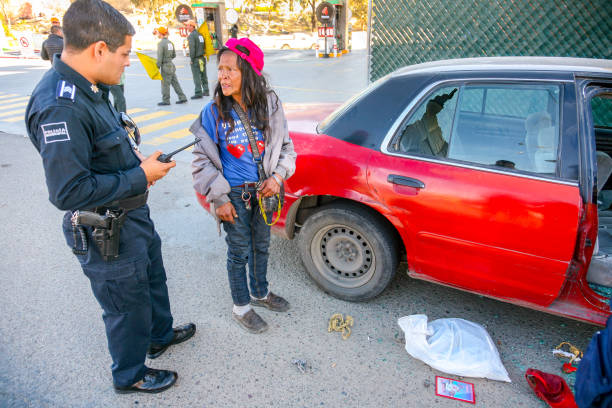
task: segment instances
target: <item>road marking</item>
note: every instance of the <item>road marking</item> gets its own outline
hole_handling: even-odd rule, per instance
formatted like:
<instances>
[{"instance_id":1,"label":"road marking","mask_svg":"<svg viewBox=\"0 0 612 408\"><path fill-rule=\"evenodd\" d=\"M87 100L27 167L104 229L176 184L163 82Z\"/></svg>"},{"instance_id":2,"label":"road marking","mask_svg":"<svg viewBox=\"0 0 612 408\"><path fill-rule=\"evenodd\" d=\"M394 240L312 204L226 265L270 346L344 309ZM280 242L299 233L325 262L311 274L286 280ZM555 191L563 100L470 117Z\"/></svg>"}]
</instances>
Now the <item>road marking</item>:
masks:
<instances>
[{"instance_id":1,"label":"road marking","mask_svg":"<svg viewBox=\"0 0 612 408\"><path fill-rule=\"evenodd\" d=\"M19 74L25 73L25 71L0 71L0 76L8 75Z\"/></svg>"},{"instance_id":2,"label":"road marking","mask_svg":"<svg viewBox=\"0 0 612 408\"><path fill-rule=\"evenodd\" d=\"M140 132L143 136L149 133L159 130L163 128L193 120L199 116L195 114L188 114L179 117L160 122L142 127L140 128Z\"/></svg>"},{"instance_id":3,"label":"road marking","mask_svg":"<svg viewBox=\"0 0 612 408\"><path fill-rule=\"evenodd\" d=\"M127 112L128 114L132 114L142 112L146 110L147 109L141 108L131 108L133 109L128 109Z\"/></svg>"},{"instance_id":4,"label":"road marking","mask_svg":"<svg viewBox=\"0 0 612 408\"><path fill-rule=\"evenodd\" d=\"M26 107L27 105L27 103L16 103L14 104L7 105L5 106L1 106L0 104L0 110L3 110L11 108Z\"/></svg>"},{"instance_id":5,"label":"road marking","mask_svg":"<svg viewBox=\"0 0 612 408\"><path fill-rule=\"evenodd\" d=\"M25 109L19 109L10 111L0 113L0 117L3 117L17 114L21 114L25 113Z\"/></svg>"},{"instance_id":6,"label":"road marking","mask_svg":"<svg viewBox=\"0 0 612 408\"><path fill-rule=\"evenodd\" d=\"M184 128L182 129L165 134L164 137L168 138L177 139L181 139L191 134L191 133L188 128Z\"/></svg>"},{"instance_id":7,"label":"road marking","mask_svg":"<svg viewBox=\"0 0 612 408\"><path fill-rule=\"evenodd\" d=\"M12 117L10 118L2 119L2 121L7 122L11 122L24 121L25 119L23 115L19 115L19 116Z\"/></svg>"},{"instance_id":8,"label":"road marking","mask_svg":"<svg viewBox=\"0 0 612 408\"><path fill-rule=\"evenodd\" d=\"M19 101L29 100L31 98L28 96L24 97L21 97L9 99L3 100L0 101L0 103L18 102Z\"/></svg>"},{"instance_id":9,"label":"road marking","mask_svg":"<svg viewBox=\"0 0 612 408\"><path fill-rule=\"evenodd\" d=\"M175 112L167 111L156 111L158 112L154 112L138 116L132 117L132 119L136 122L142 121L142 122L156 118L174 113Z\"/></svg>"},{"instance_id":10,"label":"road marking","mask_svg":"<svg viewBox=\"0 0 612 408\"><path fill-rule=\"evenodd\" d=\"M4 94L0 96L0 99L3 99L13 97L20 96L17 94Z\"/></svg>"},{"instance_id":11,"label":"road marking","mask_svg":"<svg viewBox=\"0 0 612 408\"><path fill-rule=\"evenodd\" d=\"M171 141L171 139L181 139L191 135L191 133L188 128L184 128L166 134L143 142L143 144L151 145L156 146L167 143Z\"/></svg>"}]
</instances>

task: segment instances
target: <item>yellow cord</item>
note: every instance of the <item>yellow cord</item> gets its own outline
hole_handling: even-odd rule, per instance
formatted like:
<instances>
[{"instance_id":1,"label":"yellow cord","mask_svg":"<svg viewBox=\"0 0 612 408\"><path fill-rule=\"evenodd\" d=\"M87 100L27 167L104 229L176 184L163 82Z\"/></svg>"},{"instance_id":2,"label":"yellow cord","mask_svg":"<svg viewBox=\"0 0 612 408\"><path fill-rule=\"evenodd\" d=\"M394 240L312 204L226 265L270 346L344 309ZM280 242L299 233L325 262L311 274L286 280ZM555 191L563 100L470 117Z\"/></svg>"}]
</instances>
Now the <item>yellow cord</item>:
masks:
<instances>
[{"instance_id":1,"label":"yellow cord","mask_svg":"<svg viewBox=\"0 0 612 408\"><path fill-rule=\"evenodd\" d=\"M569 349L569 353L573 354L573 357L569 360L570 364L573 363L576 358L582 358L583 356L583 352L575 346L568 342L565 341L561 343L554 349L558 350L562 350L562 346L567 345Z\"/></svg>"},{"instance_id":2,"label":"yellow cord","mask_svg":"<svg viewBox=\"0 0 612 408\"><path fill-rule=\"evenodd\" d=\"M277 214L275 219L272 223L268 223L266 212L263 207L262 201L262 197L260 194L258 200L261 214L262 214L264 221L266 225L271 226L275 224L279 219L281 213L282 205L279 194L275 194L278 196L278 203Z\"/></svg>"},{"instance_id":3,"label":"yellow cord","mask_svg":"<svg viewBox=\"0 0 612 408\"><path fill-rule=\"evenodd\" d=\"M343 318L342 314L338 313L331 316L328 327L328 332L336 331L338 332L342 332L342 339L345 340L351 335L351 328L354 322L353 318L349 315L346 315L346 319Z\"/></svg>"}]
</instances>

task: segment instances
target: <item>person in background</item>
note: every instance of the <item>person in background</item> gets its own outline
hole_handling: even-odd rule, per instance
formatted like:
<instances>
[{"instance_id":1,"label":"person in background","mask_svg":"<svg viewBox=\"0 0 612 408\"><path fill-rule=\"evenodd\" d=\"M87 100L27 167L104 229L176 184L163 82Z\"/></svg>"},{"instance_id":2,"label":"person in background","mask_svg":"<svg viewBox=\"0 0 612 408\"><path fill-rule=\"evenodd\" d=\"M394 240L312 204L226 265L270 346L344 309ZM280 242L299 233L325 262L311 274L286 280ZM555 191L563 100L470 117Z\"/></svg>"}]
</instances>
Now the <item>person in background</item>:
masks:
<instances>
[{"instance_id":1,"label":"person in background","mask_svg":"<svg viewBox=\"0 0 612 408\"><path fill-rule=\"evenodd\" d=\"M110 88L110 92L113 97L113 105L115 109L119 112L126 112L126 100L124 95L125 73L122 73L119 84L113 85Z\"/></svg>"},{"instance_id":2,"label":"person in background","mask_svg":"<svg viewBox=\"0 0 612 408\"><path fill-rule=\"evenodd\" d=\"M234 23L230 29L230 37L233 38L237 38L238 32L238 26L235 24Z\"/></svg>"},{"instance_id":3,"label":"person in background","mask_svg":"<svg viewBox=\"0 0 612 408\"><path fill-rule=\"evenodd\" d=\"M210 202L217 220L222 223L226 233L228 279L233 302L232 317L244 329L253 333L261 333L268 328L267 323L252 309L251 305L263 307L276 312L286 312L291 307L287 301L269 290L267 277L270 237L270 227L264 218L264 208L260 207L258 197L270 197L279 193L284 180L290 177L295 171L296 154L288 132L286 120L281 102L261 72L264 64L264 55L260 48L248 38L228 40L226 44L218 53L218 82L214 91L214 97L205 107L189 130L202 140L194 147L192 169L194 189ZM260 160L256 163L251 147L252 143L261 155ZM248 263L248 285L246 268Z\"/></svg>"},{"instance_id":4,"label":"person in background","mask_svg":"<svg viewBox=\"0 0 612 408\"><path fill-rule=\"evenodd\" d=\"M170 105L170 86L172 86L179 98L176 104L182 104L187 102L187 98L182 89L176 75L176 67L172 61L176 56L174 44L168 40L168 30L164 27L157 27L157 35L160 40L157 49L157 65L160 70L162 77L161 89L162 91L162 101L158 103L159 106Z\"/></svg>"},{"instance_id":5,"label":"person in background","mask_svg":"<svg viewBox=\"0 0 612 408\"><path fill-rule=\"evenodd\" d=\"M206 70L205 49L205 44L203 36L196 30L196 23L192 20L188 20L186 25L190 33L188 36L188 40L190 63L193 79L195 86L195 94L190 99L200 99L204 96L209 96L209 88Z\"/></svg>"},{"instance_id":6,"label":"person in background","mask_svg":"<svg viewBox=\"0 0 612 408\"><path fill-rule=\"evenodd\" d=\"M63 33L62 29L60 25L52 25L50 29L50 34L48 38L42 43L40 55L43 60L48 60L53 64L53 56L56 54L61 54L63 49L64 44L63 37Z\"/></svg>"}]
</instances>

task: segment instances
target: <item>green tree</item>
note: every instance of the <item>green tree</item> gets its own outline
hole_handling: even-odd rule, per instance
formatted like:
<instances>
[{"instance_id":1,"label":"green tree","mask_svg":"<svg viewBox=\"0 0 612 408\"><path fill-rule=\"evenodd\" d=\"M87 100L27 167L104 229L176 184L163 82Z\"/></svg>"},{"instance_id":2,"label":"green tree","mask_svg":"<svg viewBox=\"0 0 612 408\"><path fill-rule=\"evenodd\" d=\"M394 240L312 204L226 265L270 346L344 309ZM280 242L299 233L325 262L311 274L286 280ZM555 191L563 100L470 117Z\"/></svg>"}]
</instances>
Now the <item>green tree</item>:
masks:
<instances>
[{"instance_id":1,"label":"green tree","mask_svg":"<svg viewBox=\"0 0 612 408\"><path fill-rule=\"evenodd\" d=\"M352 17L356 19L362 31L367 27L368 4L368 0L350 0L349 6L352 13Z\"/></svg>"},{"instance_id":2,"label":"green tree","mask_svg":"<svg viewBox=\"0 0 612 408\"><path fill-rule=\"evenodd\" d=\"M299 0L300 5L304 8L309 7L310 7L311 11L309 12L311 13L310 18L311 31L315 32L316 28L316 6L317 8L316 0Z\"/></svg>"}]
</instances>

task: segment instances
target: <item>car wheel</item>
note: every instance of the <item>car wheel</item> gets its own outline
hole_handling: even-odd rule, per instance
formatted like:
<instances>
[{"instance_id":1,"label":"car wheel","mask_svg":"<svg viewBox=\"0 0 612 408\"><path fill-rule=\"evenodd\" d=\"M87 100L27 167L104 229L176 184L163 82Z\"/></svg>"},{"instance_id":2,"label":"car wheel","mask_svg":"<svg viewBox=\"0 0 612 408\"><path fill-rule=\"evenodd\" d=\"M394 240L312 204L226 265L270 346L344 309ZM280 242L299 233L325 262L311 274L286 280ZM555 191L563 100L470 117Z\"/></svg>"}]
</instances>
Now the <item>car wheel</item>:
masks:
<instances>
[{"instance_id":1,"label":"car wheel","mask_svg":"<svg viewBox=\"0 0 612 408\"><path fill-rule=\"evenodd\" d=\"M392 239L393 233L391 229L369 211L350 205L324 206L306 220L298 236L298 245L303 264L311 277L323 290L340 299L352 301L361 301L373 298L383 291L395 275L398 263L398 250Z\"/></svg>"},{"instance_id":2,"label":"car wheel","mask_svg":"<svg viewBox=\"0 0 612 408\"><path fill-rule=\"evenodd\" d=\"M281 48L282 50L286 50L290 49L290 46L288 44L284 44L284 46L283 44Z\"/></svg>"}]
</instances>

